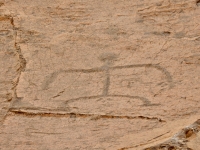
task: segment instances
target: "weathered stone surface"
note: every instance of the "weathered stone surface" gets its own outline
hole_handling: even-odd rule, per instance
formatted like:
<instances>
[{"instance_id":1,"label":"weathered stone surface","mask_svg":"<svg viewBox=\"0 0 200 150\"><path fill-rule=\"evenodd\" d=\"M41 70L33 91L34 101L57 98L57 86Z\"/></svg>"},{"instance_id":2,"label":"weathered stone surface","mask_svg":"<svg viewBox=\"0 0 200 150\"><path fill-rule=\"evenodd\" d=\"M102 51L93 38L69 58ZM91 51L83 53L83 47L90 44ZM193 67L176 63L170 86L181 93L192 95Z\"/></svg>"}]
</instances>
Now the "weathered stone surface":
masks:
<instances>
[{"instance_id":1,"label":"weathered stone surface","mask_svg":"<svg viewBox=\"0 0 200 150\"><path fill-rule=\"evenodd\" d=\"M200 25L200 6L197 0L139 0L135 1L105 0L100 1L94 0L33 0L0 0L0 60L1 70L0 83L0 118L1 122L0 131L0 149L68 149L72 150L79 149L107 149L120 149L145 149L158 147L167 141L174 135L200 118L199 100L200 84ZM198 150L199 134L196 130L195 135L182 142L182 147L176 142L174 148L184 149L186 147Z\"/></svg>"},{"instance_id":2,"label":"weathered stone surface","mask_svg":"<svg viewBox=\"0 0 200 150\"><path fill-rule=\"evenodd\" d=\"M200 124L200 119L199 119L191 125L186 127L187 128L182 129L179 133L175 134L172 138L166 141L161 144L149 148L145 148L145 150L151 150L172 149L189 150L196 150L200 148L199 142Z\"/></svg>"}]
</instances>

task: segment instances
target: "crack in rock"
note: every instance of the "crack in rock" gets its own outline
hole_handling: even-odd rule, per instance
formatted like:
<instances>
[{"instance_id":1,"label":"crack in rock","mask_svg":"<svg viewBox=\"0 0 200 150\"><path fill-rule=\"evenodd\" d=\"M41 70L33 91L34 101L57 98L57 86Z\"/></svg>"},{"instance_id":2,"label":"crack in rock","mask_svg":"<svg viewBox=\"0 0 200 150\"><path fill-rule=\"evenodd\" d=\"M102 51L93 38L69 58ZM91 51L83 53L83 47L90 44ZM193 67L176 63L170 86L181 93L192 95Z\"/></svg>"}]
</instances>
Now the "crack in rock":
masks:
<instances>
[{"instance_id":1,"label":"crack in rock","mask_svg":"<svg viewBox=\"0 0 200 150\"><path fill-rule=\"evenodd\" d=\"M13 45L16 51L15 52L16 55L18 60L17 60L18 62L16 71L17 73L16 77L12 82L13 86L12 88L13 92L10 99L9 98L10 103L10 107L12 105L13 101L16 101L14 100L18 99L17 92L16 93L17 88L20 78L22 71L24 71L26 67L26 61L21 51L21 49L18 43L17 42L17 32L14 22L14 18L10 15L6 15L4 16L0 16L0 21L3 20L7 20L11 22L9 23L13 26L12 27L14 34L14 45ZM9 110L7 112L2 119L1 121L2 123L5 119Z\"/></svg>"},{"instance_id":2,"label":"crack in rock","mask_svg":"<svg viewBox=\"0 0 200 150\"><path fill-rule=\"evenodd\" d=\"M17 98L17 95L16 90L20 79L21 73L25 70L26 66L26 61L21 51L21 49L18 43L17 42L17 31L15 26L13 16L11 19L11 23L13 26L14 33L15 35L15 39L14 39L15 41L14 46L16 50L16 54L18 55L18 60L19 62L17 70L18 74L17 81L16 79L15 86L13 87L14 93L14 98Z\"/></svg>"},{"instance_id":3,"label":"crack in rock","mask_svg":"<svg viewBox=\"0 0 200 150\"><path fill-rule=\"evenodd\" d=\"M140 119L153 120L157 120L159 122L166 122L166 121L161 119L157 117L138 116L124 116L108 115L91 114L76 113L70 112L72 113L59 113L43 112L29 112L20 110L10 109L9 114L10 115L23 115L29 117L33 117L37 116L44 117L61 117L78 118L91 118L91 120L108 119Z\"/></svg>"}]
</instances>

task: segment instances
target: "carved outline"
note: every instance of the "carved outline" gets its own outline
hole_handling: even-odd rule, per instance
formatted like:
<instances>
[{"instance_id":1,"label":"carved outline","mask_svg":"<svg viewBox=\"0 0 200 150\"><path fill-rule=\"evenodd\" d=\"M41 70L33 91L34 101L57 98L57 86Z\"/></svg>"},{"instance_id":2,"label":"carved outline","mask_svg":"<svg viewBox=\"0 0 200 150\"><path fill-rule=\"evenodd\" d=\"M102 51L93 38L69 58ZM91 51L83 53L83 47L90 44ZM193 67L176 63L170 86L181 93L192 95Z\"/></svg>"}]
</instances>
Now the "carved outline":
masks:
<instances>
[{"instance_id":1,"label":"carved outline","mask_svg":"<svg viewBox=\"0 0 200 150\"><path fill-rule=\"evenodd\" d=\"M162 72L166 77L166 79L169 84L169 89L170 89L174 86L172 77L168 71L159 65L157 64L139 64L131 65L119 66L109 67L111 66L111 62L108 57L106 59L102 61L105 61L105 64L101 67L94 68L90 69L74 69L64 70L60 70L51 74L43 84L42 87L43 90L46 90L51 83L55 80L60 73L89 73L100 72L104 72L105 74L105 81L103 90L102 95L90 96L80 97L67 100L66 103L71 103L69 102L83 99L85 99L99 98L106 97L119 97L123 98L124 97L134 99L140 99L142 102L143 100L143 106L154 106L159 104L151 104L151 103L147 98L138 96L124 95L111 95L109 94L110 80L110 71L114 70L132 68L143 67L154 68Z\"/></svg>"}]
</instances>

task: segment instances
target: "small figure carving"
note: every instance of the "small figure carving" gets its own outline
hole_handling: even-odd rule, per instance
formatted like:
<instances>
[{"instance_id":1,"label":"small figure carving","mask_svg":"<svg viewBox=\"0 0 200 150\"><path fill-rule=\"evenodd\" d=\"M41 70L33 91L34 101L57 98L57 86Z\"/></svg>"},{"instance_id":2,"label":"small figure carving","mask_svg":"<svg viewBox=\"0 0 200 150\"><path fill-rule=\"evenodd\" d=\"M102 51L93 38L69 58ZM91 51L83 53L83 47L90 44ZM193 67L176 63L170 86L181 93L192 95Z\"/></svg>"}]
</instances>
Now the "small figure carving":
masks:
<instances>
[{"instance_id":1,"label":"small figure carving","mask_svg":"<svg viewBox=\"0 0 200 150\"><path fill-rule=\"evenodd\" d=\"M55 80L59 73L78 73L76 72L85 73L104 72L105 77L103 90L101 95L91 96L80 97L72 99L67 100L66 102L68 103L79 100L90 99L105 97L117 97L135 99L139 99L143 102L143 106L148 106L159 105L157 104L152 104L147 98L138 96L127 95L123 95L119 94L120 95L114 95L109 93L110 83L110 71L128 68L136 68L143 67L154 68L162 72L165 76L168 83L169 89L173 87L173 82L172 78L170 74L167 70L156 64L137 64L133 65L117 66L113 66L113 62L116 60L117 56L114 54L110 53L106 53L106 54L101 55L99 59L103 62L104 62L104 65L101 67L89 69L80 69L62 70L58 71L60 72L55 72L52 74L50 76L44 83L43 85L43 89L47 89L50 84Z\"/></svg>"}]
</instances>

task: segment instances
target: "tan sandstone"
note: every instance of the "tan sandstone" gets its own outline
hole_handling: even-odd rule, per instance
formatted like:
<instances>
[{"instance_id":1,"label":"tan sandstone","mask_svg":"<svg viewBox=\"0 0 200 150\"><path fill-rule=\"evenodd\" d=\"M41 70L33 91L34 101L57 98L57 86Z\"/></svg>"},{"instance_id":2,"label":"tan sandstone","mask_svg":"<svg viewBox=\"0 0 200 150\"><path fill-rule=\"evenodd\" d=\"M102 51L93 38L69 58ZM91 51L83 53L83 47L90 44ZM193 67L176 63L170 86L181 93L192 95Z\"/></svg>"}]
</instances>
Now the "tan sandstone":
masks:
<instances>
[{"instance_id":1,"label":"tan sandstone","mask_svg":"<svg viewBox=\"0 0 200 150\"><path fill-rule=\"evenodd\" d=\"M200 17L200 2L195 0L92 0L0 0L0 107L0 150L144 150L173 150L177 149L184 150L200 150L200 140L200 108Z\"/></svg>"}]
</instances>

